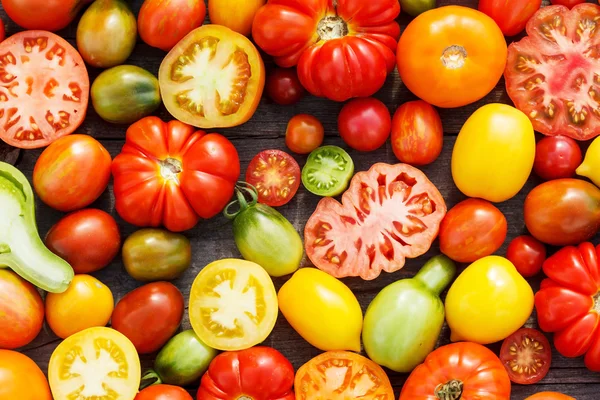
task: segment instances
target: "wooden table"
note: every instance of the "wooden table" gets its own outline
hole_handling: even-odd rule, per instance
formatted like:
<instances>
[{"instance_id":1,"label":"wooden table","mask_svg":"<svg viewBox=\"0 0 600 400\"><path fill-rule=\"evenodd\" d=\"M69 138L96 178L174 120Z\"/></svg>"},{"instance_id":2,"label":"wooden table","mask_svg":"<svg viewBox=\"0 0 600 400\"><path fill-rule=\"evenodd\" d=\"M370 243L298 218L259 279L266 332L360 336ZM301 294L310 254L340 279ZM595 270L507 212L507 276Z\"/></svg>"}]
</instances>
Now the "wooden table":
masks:
<instances>
[{"instance_id":1,"label":"wooden table","mask_svg":"<svg viewBox=\"0 0 600 400\"><path fill-rule=\"evenodd\" d=\"M389 141L385 146L372 153L360 153L347 148L337 134L336 120L342 104L307 96L297 105L286 107L277 106L264 98L251 122L235 128L217 130L229 138L239 150L243 172L255 154L264 149L286 149L284 139L287 122L295 114L308 112L323 121L326 134L325 144L340 145L348 150L356 165L356 171L366 170L376 162L396 163ZM513 399L521 400L534 393L545 390L558 391L574 396L579 400L600 398L600 374L587 371L581 359L566 359L553 350L553 365L546 378L534 386L513 385ZM450 172L450 159L455 137L468 116L483 104L494 102L511 103L504 89L504 82L500 81L494 90L482 100L469 106L452 110L441 110L445 134L444 151L437 161L423 170L442 193L449 208L465 198L454 185ZM230 226L224 217L218 216L210 220L204 221L187 233L193 245L193 265L183 276L174 282L188 300L192 280L204 266L215 260L227 257L240 257L234 243ZM401 271L391 274L384 273L374 281L364 281L357 278L343 280L357 296L364 310L379 291L396 280L413 276L428 258L439 253L437 241L427 254L417 259L409 260ZM279 349L297 368L320 352L302 339L280 314L276 327L264 344ZM114 158L119 152L124 142L126 126L112 125L101 120L94 111L90 103L88 117L77 132L91 135L101 141ZM522 209L525 196L539 181L533 176L518 196L498 206L509 221L508 238L498 254L504 255L507 246L511 239L525 232ZM116 258L107 268L94 275L110 287L116 301L141 284L126 275L120 258ZM305 224L320 199L301 188L292 202L279 209L301 233ZM45 325L43 332L21 351L34 359L45 371L52 352L60 341ZM415 98L404 86L395 72L376 97L384 101L392 112L402 103ZM127 63L140 66L156 74L165 53L139 42ZM41 150L18 152L1 143L0 148L0 160L17 161L16 165L31 179L33 169ZM62 214L37 201L38 228L42 236L61 218ZM109 211L117 218L124 238L137 229L123 222L115 212L112 185L93 206ZM390 379L398 394L407 375L389 373ZM476 7L477 0L438 0L438 5L459 4ZM77 23L72 24L59 33L73 44ZM0 9L0 16L7 25L8 35L20 30ZM445 326L438 345L449 343L449 330ZM133 9L137 15L143 0L133 0ZM165 120L172 119L162 107L157 114ZM143 357L143 367L152 366L153 357ZM534 290L538 290L541 277L530 280ZM527 327L537 327L534 314L527 323ZM89 68L91 82L100 71ZM190 325L186 314L181 328L189 329ZM280 287L287 278L275 279L276 288ZM302 167L306 156L294 156ZM404 14L400 20L404 27L409 20ZM492 345L491 349L498 350L499 345ZM273 65L267 58L267 65Z\"/></svg>"}]
</instances>

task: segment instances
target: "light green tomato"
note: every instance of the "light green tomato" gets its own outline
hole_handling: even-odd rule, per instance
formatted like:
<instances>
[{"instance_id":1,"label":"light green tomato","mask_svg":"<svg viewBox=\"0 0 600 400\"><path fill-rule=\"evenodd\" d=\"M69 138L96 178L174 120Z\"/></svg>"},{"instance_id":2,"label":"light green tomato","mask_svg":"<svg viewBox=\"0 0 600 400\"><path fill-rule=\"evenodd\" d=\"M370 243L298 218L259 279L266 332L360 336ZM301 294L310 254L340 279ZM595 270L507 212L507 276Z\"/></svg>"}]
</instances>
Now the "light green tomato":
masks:
<instances>
[{"instance_id":1,"label":"light green tomato","mask_svg":"<svg viewBox=\"0 0 600 400\"><path fill-rule=\"evenodd\" d=\"M400 0L401 10L411 16L415 17L424 12L432 9L436 7L436 0Z\"/></svg>"}]
</instances>

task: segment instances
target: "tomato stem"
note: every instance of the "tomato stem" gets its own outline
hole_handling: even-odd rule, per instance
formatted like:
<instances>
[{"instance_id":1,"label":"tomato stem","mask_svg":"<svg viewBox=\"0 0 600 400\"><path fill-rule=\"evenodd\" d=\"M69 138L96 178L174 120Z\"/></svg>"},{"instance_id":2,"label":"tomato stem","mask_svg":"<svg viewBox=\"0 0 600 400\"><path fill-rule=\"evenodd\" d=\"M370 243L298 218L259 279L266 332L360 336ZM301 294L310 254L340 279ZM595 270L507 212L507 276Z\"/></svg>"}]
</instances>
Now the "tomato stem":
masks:
<instances>
[{"instance_id":1,"label":"tomato stem","mask_svg":"<svg viewBox=\"0 0 600 400\"><path fill-rule=\"evenodd\" d=\"M158 373L151 369L145 373L141 379L140 384L139 390L143 390L145 388L153 385L157 385L162 383L162 381Z\"/></svg>"},{"instance_id":2,"label":"tomato stem","mask_svg":"<svg viewBox=\"0 0 600 400\"><path fill-rule=\"evenodd\" d=\"M440 384L436 387L435 391L435 395L438 399L443 400L457 400L461 398L463 389L463 382L459 380L454 379L444 384Z\"/></svg>"},{"instance_id":3,"label":"tomato stem","mask_svg":"<svg viewBox=\"0 0 600 400\"><path fill-rule=\"evenodd\" d=\"M256 188L248 182L239 181L235 188L235 194L237 199L231 202L227 205L223 211L224 216L230 219L234 219L243 211L253 206L257 203L258 199L258 193ZM229 211L230 207L235 204L239 204L239 210L233 213ZM250 201L246 201L246 195L250 195L251 199Z\"/></svg>"}]
</instances>

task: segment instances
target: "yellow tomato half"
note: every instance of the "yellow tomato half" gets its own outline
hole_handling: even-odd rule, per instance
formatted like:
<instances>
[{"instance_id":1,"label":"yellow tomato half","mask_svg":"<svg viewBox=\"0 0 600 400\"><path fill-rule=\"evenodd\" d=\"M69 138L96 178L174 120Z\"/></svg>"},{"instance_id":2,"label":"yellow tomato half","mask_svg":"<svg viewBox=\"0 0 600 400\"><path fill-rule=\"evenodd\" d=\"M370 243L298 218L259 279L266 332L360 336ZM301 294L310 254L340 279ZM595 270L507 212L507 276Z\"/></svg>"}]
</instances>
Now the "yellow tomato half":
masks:
<instances>
[{"instance_id":1,"label":"yellow tomato half","mask_svg":"<svg viewBox=\"0 0 600 400\"><path fill-rule=\"evenodd\" d=\"M445 303L446 319L452 331L451 341L469 341L481 344L493 343L504 339L523 326L531 314L534 304L534 294L529 284L518 272L513 264L505 258L497 256L489 256L480 259L467 267L459 276L449 290Z\"/></svg>"}]
</instances>

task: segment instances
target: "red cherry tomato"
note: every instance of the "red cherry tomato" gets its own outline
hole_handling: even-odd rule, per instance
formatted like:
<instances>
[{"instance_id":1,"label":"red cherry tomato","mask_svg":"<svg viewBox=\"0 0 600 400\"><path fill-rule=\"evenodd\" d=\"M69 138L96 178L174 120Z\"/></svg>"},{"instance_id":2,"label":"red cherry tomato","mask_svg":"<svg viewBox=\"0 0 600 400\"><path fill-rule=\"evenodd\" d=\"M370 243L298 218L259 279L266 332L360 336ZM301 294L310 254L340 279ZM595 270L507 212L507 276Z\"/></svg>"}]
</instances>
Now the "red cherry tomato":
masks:
<instances>
[{"instance_id":1,"label":"red cherry tomato","mask_svg":"<svg viewBox=\"0 0 600 400\"><path fill-rule=\"evenodd\" d=\"M554 136L552 137L545 137L538 142L536 146L536 154L533 168L535 173L541 178L545 180L551 180L565 178L569 178L575 175L575 171L582 161L582 153L576 141L568 137L562 136Z\"/></svg>"},{"instance_id":2,"label":"red cherry tomato","mask_svg":"<svg viewBox=\"0 0 600 400\"><path fill-rule=\"evenodd\" d=\"M186 391L183 388L176 386L164 384L150 386L139 392L136 396L134 400L193 400L192 396Z\"/></svg>"},{"instance_id":3,"label":"red cherry tomato","mask_svg":"<svg viewBox=\"0 0 600 400\"><path fill-rule=\"evenodd\" d=\"M531 277L539 273L546 258L546 248L541 242L531 236L523 235L512 240L508 247L506 257L508 259L514 264L520 274L524 277Z\"/></svg>"},{"instance_id":4,"label":"red cherry tomato","mask_svg":"<svg viewBox=\"0 0 600 400\"><path fill-rule=\"evenodd\" d=\"M578 4L580 4L586 2L586 0L551 0L551 3L554 5L563 5L569 7L567 8L571 8Z\"/></svg>"},{"instance_id":5,"label":"red cherry tomato","mask_svg":"<svg viewBox=\"0 0 600 400\"><path fill-rule=\"evenodd\" d=\"M286 132L286 146L293 152L299 154L309 154L317 148L320 147L324 139L324 128L320 121L313 116L305 114L300 114L295 116L289 121Z\"/></svg>"},{"instance_id":6,"label":"red cherry tomato","mask_svg":"<svg viewBox=\"0 0 600 400\"><path fill-rule=\"evenodd\" d=\"M518 384L533 384L538 382L546 376L549 370L551 362L551 348L548 340L541 332L535 329L527 328L522 328L504 340L500 353L500 359L506 369L511 381Z\"/></svg>"},{"instance_id":7,"label":"red cherry tomato","mask_svg":"<svg viewBox=\"0 0 600 400\"><path fill-rule=\"evenodd\" d=\"M277 68L272 73L267 76L266 87L266 94L276 103L282 105L289 105L297 103L305 94L305 90L298 79L297 73L295 68Z\"/></svg>"},{"instance_id":8,"label":"red cherry tomato","mask_svg":"<svg viewBox=\"0 0 600 400\"><path fill-rule=\"evenodd\" d=\"M6 34L5 30L5 26L4 22L0 20L0 42L2 42L5 38Z\"/></svg>"},{"instance_id":9,"label":"red cherry tomato","mask_svg":"<svg viewBox=\"0 0 600 400\"><path fill-rule=\"evenodd\" d=\"M295 196L300 184L300 168L297 162L288 154L279 150L264 150L255 156L249 165L246 174L246 181L256 187L258 194L258 202L274 207L286 204Z\"/></svg>"},{"instance_id":10,"label":"red cherry tomato","mask_svg":"<svg viewBox=\"0 0 600 400\"><path fill-rule=\"evenodd\" d=\"M391 116L389 111L385 104L374 98L358 98L351 101L344 105L338 117L338 129L342 138L347 145L356 150L363 151L372 151L380 147L384 144L391 132Z\"/></svg>"}]
</instances>

